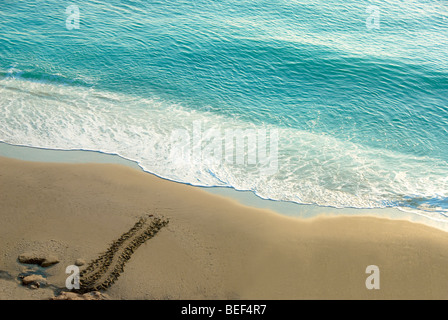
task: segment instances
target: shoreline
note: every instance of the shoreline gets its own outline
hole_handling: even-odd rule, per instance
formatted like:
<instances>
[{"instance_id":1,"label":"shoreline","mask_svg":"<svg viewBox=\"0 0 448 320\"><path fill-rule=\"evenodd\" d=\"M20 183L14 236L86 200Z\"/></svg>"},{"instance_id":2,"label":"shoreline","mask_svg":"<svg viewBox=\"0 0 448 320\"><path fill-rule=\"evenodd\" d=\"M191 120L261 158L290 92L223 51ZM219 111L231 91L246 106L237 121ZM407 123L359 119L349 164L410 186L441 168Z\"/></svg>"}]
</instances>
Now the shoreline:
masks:
<instances>
[{"instance_id":1,"label":"shoreline","mask_svg":"<svg viewBox=\"0 0 448 320\"><path fill-rule=\"evenodd\" d=\"M206 192L198 188L162 179L138 170L115 164L73 164L30 162L0 157L0 202L2 222L0 226L0 271L6 272L15 278L25 267L17 262L17 256L28 250L36 249L56 255L61 261L47 270L49 283L62 288L66 280L65 268L79 258L90 261L106 250L109 244L129 229L143 213L154 213L170 219L170 223L152 239L142 245L132 256L118 280L106 293L114 299L448 299L448 252L448 233L422 224L404 220L366 216L326 216L322 207L322 215L306 219L281 215L270 210L247 207L234 200ZM22 287L17 281L0 277L0 299L47 299L52 293L47 289L32 290ZM368 275L365 271L368 265L377 265L381 273L381 290L367 290L365 284Z\"/></svg>"},{"instance_id":2,"label":"shoreline","mask_svg":"<svg viewBox=\"0 0 448 320\"><path fill-rule=\"evenodd\" d=\"M261 198L252 191L241 190L237 190L232 187L226 187L214 186L210 187L196 186L186 183L175 181L159 176L154 173L146 171L139 165L137 161L127 159L119 155L90 150L67 150L51 149L22 145L16 145L0 141L0 157L4 157L26 161L52 163L81 164L85 163L108 164L118 164L129 167L164 180L189 186L203 190L208 193L213 194L234 200L243 205L255 208L270 210L282 215L294 217L299 217L308 219L322 214L339 216L343 215L358 216L373 216L382 218L384 217L401 220L408 220L414 222L421 223L448 232L448 221L444 221L424 215L407 211L396 207L374 208L339 208L327 206L321 206L313 204L302 204L289 201L285 201Z\"/></svg>"}]
</instances>

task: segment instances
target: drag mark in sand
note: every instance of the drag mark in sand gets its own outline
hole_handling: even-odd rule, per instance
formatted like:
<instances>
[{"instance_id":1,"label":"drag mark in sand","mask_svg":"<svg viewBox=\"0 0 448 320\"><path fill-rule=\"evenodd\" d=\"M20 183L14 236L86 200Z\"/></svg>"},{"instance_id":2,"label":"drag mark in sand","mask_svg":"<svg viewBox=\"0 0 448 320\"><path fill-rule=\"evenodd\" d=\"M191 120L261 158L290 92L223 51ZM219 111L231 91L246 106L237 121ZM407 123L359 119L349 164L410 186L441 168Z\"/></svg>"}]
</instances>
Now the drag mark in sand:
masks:
<instances>
[{"instance_id":1,"label":"drag mark in sand","mask_svg":"<svg viewBox=\"0 0 448 320\"><path fill-rule=\"evenodd\" d=\"M82 293L93 291L104 290L110 287L118 278L124 270L124 267L136 249L148 240L156 235L158 231L169 223L168 219L161 218L150 215L146 215L141 218L132 228L111 244L107 251L91 262L80 274L80 289L75 291Z\"/></svg>"}]
</instances>

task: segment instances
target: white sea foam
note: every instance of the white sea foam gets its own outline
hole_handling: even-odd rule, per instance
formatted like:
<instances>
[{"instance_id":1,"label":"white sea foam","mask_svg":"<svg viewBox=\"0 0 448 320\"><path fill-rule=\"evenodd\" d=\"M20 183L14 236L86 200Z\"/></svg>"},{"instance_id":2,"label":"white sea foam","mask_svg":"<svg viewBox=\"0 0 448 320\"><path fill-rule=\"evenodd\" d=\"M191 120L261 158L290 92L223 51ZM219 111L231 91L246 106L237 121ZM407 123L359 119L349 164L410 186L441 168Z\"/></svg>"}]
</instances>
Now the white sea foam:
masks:
<instances>
[{"instance_id":1,"label":"white sea foam","mask_svg":"<svg viewBox=\"0 0 448 320\"><path fill-rule=\"evenodd\" d=\"M373 149L347 141L339 140L329 135L317 134L290 128L276 128L271 125L263 127L236 119L231 119L214 113L191 110L180 105L172 104L157 98L147 99L86 88L55 85L12 79L0 80L0 140L12 144L33 146L42 148L95 150L119 155L139 163L143 169L168 179L200 186L231 186L238 190L251 190L263 198L338 207L377 208L391 206L416 209L421 213L438 219L445 219L444 215L447 211L448 185L448 164L441 160L396 153L386 150ZM199 122L202 138L213 131L224 134L228 130L252 130L259 133L266 129L269 156L275 155L275 170L262 170L263 163L246 161L242 164L233 161L209 161L205 158L195 158L194 148L207 149L210 139L194 140L194 131ZM192 161L186 161L173 151L173 132L185 132ZM274 152L274 145L269 143L276 137L273 132L278 134L278 154ZM259 145L250 145L244 150L247 161L252 148L259 148ZM223 150L231 142L223 140Z\"/></svg>"}]
</instances>

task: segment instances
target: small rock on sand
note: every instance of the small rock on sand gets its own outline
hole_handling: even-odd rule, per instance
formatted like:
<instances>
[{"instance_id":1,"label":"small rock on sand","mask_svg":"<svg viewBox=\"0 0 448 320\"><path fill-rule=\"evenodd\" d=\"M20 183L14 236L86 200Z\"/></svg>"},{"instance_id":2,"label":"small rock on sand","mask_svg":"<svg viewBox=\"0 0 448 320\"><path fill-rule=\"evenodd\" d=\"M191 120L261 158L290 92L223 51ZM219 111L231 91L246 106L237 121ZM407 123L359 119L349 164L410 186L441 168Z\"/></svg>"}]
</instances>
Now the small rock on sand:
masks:
<instances>
[{"instance_id":1,"label":"small rock on sand","mask_svg":"<svg viewBox=\"0 0 448 320\"><path fill-rule=\"evenodd\" d=\"M43 267L48 267L52 265L56 264L59 262L58 258L53 255L43 254L44 253L31 252L27 252L22 254L18 257L19 262L27 264L35 264L39 265Z\"/></svg>"},{"instance_id":2,"label":"small rock on sand","mask_svg":"<svg viewBox=\"0 0 448 320\"><path fill-rule=\"evenodd\" d=\"M43 267L48 267L53 265L59 263L59 259L56 257L52 255L48 255L50 256L45 257L44 261L40 264Z\"/></svg>"},{"instance_id":3,"label":"small rock on sand","mask_svg":"<svg viewBox=\"0 0 448 320\"><path fill-rule=\"evenodd\" d=\"M23 285L28 285L33 289L39 288L42 285L48 284L45 278L40 275L32 274L34 275L29 275L24 277L22 280Z\"/></svg>"},{"instance_id":4,"label":"small rock on sand","mask_svg":"<svg viewBox=\"0 0 448 320\"><path fill-rule=\"evenodd\" d=\"M99 292L99 291L96 291L87 293L83 294L80 294L72 292L63 292L57 296L52 298L51 300L108 300L111 298L105 294Z\"/></svg>"},{"instance_id":5,"label":"small rock on sand","mask_svg":"<svg viewBox=\"0 0 448 320\"><path fill-rule=\"evenodd\" d=\"M77 259L75 262L75 265L78 266L82 266L86 264L85 260L81 259Z\"/></svg>"}]
</instances>

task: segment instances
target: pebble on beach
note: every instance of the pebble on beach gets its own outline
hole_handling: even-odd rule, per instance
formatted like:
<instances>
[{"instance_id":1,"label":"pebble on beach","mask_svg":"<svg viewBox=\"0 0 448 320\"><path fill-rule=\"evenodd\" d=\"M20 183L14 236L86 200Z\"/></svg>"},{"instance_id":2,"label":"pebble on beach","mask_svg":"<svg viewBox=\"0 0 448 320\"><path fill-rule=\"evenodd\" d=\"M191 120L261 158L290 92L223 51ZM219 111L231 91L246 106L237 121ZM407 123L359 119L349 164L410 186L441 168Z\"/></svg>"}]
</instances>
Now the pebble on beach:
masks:
<instances>
[{"instance_id":1,"label":"pebble on beach","mask_svg":"<svg viewBox=\"0 0 448 320\"><path fill-rule=\"evenodd\" d=\"M80 266L82 266L86 264L85 260L81 259L78 259L75 261L75 265L79 267Z\"/></svg>"},{"instance_id":2,"label":"pebble on beach","mask_svg":"<svg viewBox=\"0 0 448 320\"><path fill-rule=\"evenodd\" d=\"M30 285L30 288L35 289L36 289L43 285L46 285L47 283L46 279L40 275L32 274L34 275L29 275L24 277L22 280L22 284L26 286Z\"/></svg>"},{"instance_id":3,"label":"pebble on beach","mask_svg":"<svg viewBox=\"0 0 448 320\"><path fill-rule=\"evenodd\" d=\"M35 264L39 265L43 267L48 267L58 263L59 259L53 255L34 252L28 252L21 254L18 258L19 262L27 264Z\"/></svg>"},{"instance_id":4,"label":"pebble on beach","mask_svg":"<svg viewBox=\"0 0 448 320\"><path fill-rule=\"evenodd\" d=\"M93 291L95 292L90 292L83 294L76 293L72 292L63 292L57 296L52 298L52 300L108 300L111 298L105 294L101 293L98 291Z\"/></svg>"}]
</instances>

